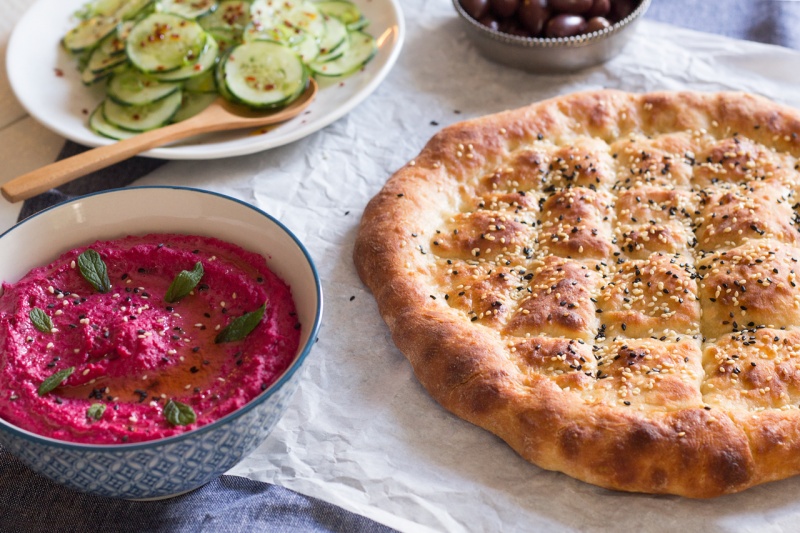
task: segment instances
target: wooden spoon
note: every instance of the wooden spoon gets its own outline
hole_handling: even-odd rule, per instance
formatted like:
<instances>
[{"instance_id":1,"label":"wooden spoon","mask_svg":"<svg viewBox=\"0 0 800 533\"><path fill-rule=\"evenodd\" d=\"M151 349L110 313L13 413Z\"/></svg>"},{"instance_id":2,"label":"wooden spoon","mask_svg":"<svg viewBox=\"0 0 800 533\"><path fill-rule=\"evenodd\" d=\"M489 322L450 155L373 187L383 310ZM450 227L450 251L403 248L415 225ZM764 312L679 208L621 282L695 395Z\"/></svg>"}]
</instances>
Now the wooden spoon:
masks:
<instances>
[{"instance_id":1,"label":"wooden spoon","mask_svg":"<svg viewBox=\"0 0 800 533\"><path fill-rule=\"evenodd\" d=\"M17 202L27 199L89 173L134 156L144 151L181 139L203 133L236 129L261 127L286 121L298 115L312 102L318 89L316 82L311 78L308 88L302 95L288 106L270 114L260 113L232 104L220 97L199 114L181 122L146 132L112 144L92 149L69 158L61 160L15 178L0 187L3 196L10 202Z\"/></svg>"}]
</instances>

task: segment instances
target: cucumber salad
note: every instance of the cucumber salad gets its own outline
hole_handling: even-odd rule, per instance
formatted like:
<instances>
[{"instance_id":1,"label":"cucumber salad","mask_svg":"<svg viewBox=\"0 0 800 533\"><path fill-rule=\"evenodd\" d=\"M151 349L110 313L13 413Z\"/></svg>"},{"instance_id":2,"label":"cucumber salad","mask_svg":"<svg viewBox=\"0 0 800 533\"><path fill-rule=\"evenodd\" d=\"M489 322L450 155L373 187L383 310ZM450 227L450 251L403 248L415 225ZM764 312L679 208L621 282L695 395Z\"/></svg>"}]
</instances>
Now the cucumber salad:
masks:
<instances>
[{"instance_id":1,"label":"cucumber salad","mask_svg":"<svg viewBox=\"0 0 800 533\"><path fill-rule=\"evenodd\" d=\"M373 57L377 49L374 38L364 31L368 22L356 5L347 0L95 0L77 14L81 21L63 37L63 46L77 58L83 83L88 86L105 81L105 98L90 115L89 126L94 132L110 138L121 139L191 117L203 110L219 95L231 101L255 109L275 109L288 105L304 92L311 76L321 78L342 78L358 71Z\"/></svg>"}]
</instances>

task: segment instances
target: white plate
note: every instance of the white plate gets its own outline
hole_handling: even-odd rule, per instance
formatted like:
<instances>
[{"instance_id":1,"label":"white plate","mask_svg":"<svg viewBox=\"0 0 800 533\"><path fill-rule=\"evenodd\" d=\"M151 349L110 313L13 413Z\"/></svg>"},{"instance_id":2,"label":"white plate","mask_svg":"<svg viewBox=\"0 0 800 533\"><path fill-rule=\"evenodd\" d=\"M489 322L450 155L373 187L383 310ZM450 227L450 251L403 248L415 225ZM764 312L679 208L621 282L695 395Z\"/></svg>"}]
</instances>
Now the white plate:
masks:
<instances>
[{"instance_id":1,"label":"white plate","mask_svg":"<svg viewBox=\"0 0 800 533\"><path fill-rule=\"evenodd\" d=\"M12 89L22 105L31 116L50 130L83 145L100 146L115 142L95 134L88 127L88 115L102 99L104 86L102 82L90 88L82 85L75 61L61 48L60 39L77 22L73 15L87 0L39 0L24 14L11 35L7 55L7 71ZM163 159L213 159L253 153L293 142L317 131L345 115L374 91L393 66L401 49L405 33L403 18L398 0L354 0L371 23L365 30L377 39L379 51L363 71L345 79L327 84L304 114L265 133L256 133L247 130L210 134L167 147L150 150L141 155Z\"/></svg>"}]
</instances>

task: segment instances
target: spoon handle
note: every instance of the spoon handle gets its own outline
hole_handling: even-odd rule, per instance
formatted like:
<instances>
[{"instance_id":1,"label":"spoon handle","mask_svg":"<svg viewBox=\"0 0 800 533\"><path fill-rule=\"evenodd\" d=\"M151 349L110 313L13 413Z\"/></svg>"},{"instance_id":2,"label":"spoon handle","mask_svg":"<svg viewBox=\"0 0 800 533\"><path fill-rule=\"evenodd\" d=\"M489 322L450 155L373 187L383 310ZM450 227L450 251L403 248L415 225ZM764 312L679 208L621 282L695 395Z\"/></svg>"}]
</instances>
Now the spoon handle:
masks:
<instances>
[{"instance_id":1,"label":"spoon handle","mask_svg":"<svg viewBox=\"0 0 800 533\"><path fill-rule=\"evenodd\" d=\"M0 191L5 198L12 203L27 199L77 178L134 156L142 152L191 135L197 132L197 126L190 118L189 120L139 134L127 139L121 140L109 145L95 148L74 156L58 161L17 177L0 187Z\"/></svg>"}]
</instances>

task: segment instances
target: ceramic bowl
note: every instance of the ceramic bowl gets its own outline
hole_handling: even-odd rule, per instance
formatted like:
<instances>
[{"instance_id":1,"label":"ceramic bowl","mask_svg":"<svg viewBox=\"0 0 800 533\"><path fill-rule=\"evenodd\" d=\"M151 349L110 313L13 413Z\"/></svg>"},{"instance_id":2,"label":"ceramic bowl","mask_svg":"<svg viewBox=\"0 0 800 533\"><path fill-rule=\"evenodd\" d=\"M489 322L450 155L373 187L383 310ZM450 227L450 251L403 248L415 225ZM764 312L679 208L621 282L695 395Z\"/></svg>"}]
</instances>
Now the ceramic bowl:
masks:
<instances>
[{"instance_id":1,"label":"ceramic bowl","mask_svg":"<svg viewBox=\"0 0 800 533\"><path fill-rule=\"evenodd\" d=\"M268 267L290 286L303 329L297 354L289 367L272 386L242 408L206 426L170 438L131 444L97 445L72 443L40 436L0 420L0 444L38 473L72 489L104 496L131 499L154 499L170 497L195 489L214 479L233 467L265 440L284 412L301 379L301 368L317 336L322 313L322 295L320 281L311 257L300 241L278 221L266 213L233 198L201 190L171 187L142 187L107 191L66 202L35 215L0 235L0 281L14 283L34 267L48 264L69 249L97 240L157 232L188 233L219 238L263 255L268 261Z\"/></svg>"},{"instance_id":2,"label":"ceramic bowl","mask_svg":"<svg viewBox=\"0 0 800 533\"><path fill-rule=\"evenodd\" d=\"M649 7L651 0L642 0L630 15L604 30L566 38L536 38L516 36L491 29L479 23L465 12L458 0L451 0L471 40L482 54L490 60L512 67L536 73L568 73L600 64L617 55L629 40L635 27Z\"/></svg>"}]
</instances>

